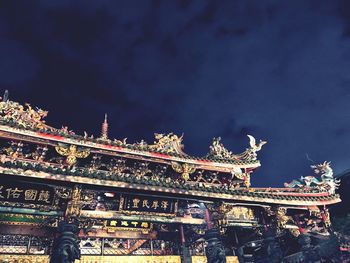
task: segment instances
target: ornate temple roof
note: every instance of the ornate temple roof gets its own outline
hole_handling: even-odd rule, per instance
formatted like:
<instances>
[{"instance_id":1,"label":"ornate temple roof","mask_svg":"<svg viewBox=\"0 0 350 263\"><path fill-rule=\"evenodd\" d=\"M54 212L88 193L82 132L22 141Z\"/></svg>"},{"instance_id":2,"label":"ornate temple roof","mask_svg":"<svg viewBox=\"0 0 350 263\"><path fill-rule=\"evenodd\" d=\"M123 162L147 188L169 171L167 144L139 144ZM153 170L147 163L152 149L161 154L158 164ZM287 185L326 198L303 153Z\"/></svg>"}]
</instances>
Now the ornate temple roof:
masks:
<instances>
[{"instance_id":1,"label":"ornate temple roof","mask_svg":"<svg viewBox=\"0 0 350 263\"><path fill-rule=\"evenodd\" d=\"M109 139L106 134L96 138L86 135L79 135L70 130L66 126L59 129L52 127L46 124L44 118L47 116L48 112L36 107L34 108L28 103L21 105L20 103L7 100L0 101L0 131L4 137L8 132L12 135L25 136L34 140L48 140L63 143L74 144L78 146L98 149L132 155L136 158L151 158L185 162L207 167L208 169L215 167L218 169L227 171L235 167L256 169L260 164L256 154L266 142L261 140L257 145L254 136L248 135L250 142L250 147L240 154L234 154L225 148L221 142L221 138L214 138L212 144L209 148L209 153L203 157L199 157L191 156L183 152L184 147L183 142L183 136L178 136L172 133L166 134L155 133L155 141L152 143L148 143L143 140L136 143L128 143L126 139Z\"/></svg>"},{"instance_id":2,"label":"ornate temple roof","mask_svg":"<svg viewBox=\"0 0 350 263\"><path fill-rule=\"evenodd\" d=\"M250 188L250 175L260 164L256 154L266 142L262 141L257 142L253 136L248 135L250 146L240 154L235 154L224 147L220 138L214 139L208 153L205 157L198 157L190 156L184 153L183 136L178 136L172 133L168 134L155 134L155 142L147 143L142 140L137 143L128 143L125 139L121 140L108 138L108 125L106 117L100 138L86 135L77 135L66 127L60 129L54 128L46 124L44 119L48 112L38 108L34 108L29 104L22 105L17 102L9 101L6 94L0 104L0 139L14 140L16 145L7 149L0 159L0 173L11 175L93 185L130 189L135 189L166 194L182 195L186 198L193 198L225 200L233 202L280 204L301 207L333 204L340 201L339 196L332 192L319 188L267 188ZM99 169L95 162L103 156L124 165L126 160L114 159L119 158L138 161L134 166L121 172L117 164L104 164L105 169ZM65 158L64 163L55 163L42 160L50 147L51 155L55 154ZM23 147L22 142L32 144L32 153L26 155L17 153ZM159 172L157 167L153 167L154 172L148 177L143 176L150 172L149 163L156 165L163 165L163 172ZM84 165L77 166L78 160L88 159ZM172 177L174 172L181 176L176 180ZM163 176L166 171L170 172L169 176ZM243 186L235 181L244 182ZM130 171L135 172L132 176Z\"/></svg>"}]
</instances>

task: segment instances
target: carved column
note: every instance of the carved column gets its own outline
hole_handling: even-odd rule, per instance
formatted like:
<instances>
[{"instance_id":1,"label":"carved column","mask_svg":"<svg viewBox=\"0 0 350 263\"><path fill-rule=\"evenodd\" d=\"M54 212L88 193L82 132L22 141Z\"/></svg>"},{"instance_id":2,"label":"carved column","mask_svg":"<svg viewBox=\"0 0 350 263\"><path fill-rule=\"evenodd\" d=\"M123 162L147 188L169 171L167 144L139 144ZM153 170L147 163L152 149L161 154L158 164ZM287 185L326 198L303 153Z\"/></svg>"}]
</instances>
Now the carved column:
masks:
<instances>
[{"instance_id":1,"label":"carved column","mask_svg":"<svg viewBox=\"0 0 350 263\"><path fill-rule=\"evenodd\" d=\"M267 253L269 262L274 263L280 263L283 257L283 253L278 240L275 236L275 234L271 231L269 235L265 240L267 247Z\"/></svg>"},{"instance_id":2,"label":"carved column","mask_svg":"<svg viewBox=\"0 0 350 263\"><path fill-rule=\"evenodd\" d=\"M298 242L301 246L301 251L303 255L303 262L309 263L314 262L320 262L320 257L319 257L317 249L311 244L311 239L308 235L302 234L301 234L298 239Z\"/></svg>"},{"instance_id":3,"label":"carved column","mask_svg":"<svg viewBox=\"0 0 350 263\"><path fill-rule=\"evenodd\" d=\"M76 259L80 259L80 251L79 242L80 242L78 237L80 229L79 228L79 223L78 219L83 203L81 200L81 188L76 185L72 191L71 200L68 202L64 220L59 223L58 228L58 232L56 235L51 253L50 263L74 263Z\"/></svg>"},{"instance_id":4,"label":"carved column","mask_svg":"<svg viewBox=\"0 0 350 263\"><path fill-rule=\"evenodd\" d=\"M79 228L77 222L65 220L59 223L58 229L58 233L55 239L50 259L50 263L73 263L76 259L80 259L80 252L78 235L79 233Z\"/></svg>"},{"instance_id":5,"label":"carved column","mask_svg":"<svg viewBox=\"0 0 350 263\"><path fill-rule=\"evenodd\" d=\"M181 243L182 261L184 263L191 263L191 256L188 247L186 245L186 241L184 229L183 225L181 223L180 228L180 235Z\"/></svg>"},{"instance_id":6,"label":"carved column","mask_svg":"<svg viewBox=\"0 0 350 263\"><path fill-rule=\"evenodd\" d=\"M216 205L207 204L205 212L205 219L207 226L207 230L205 236L207 243L206 251L207 263L226 263L226 257L225 248L222 242L220 233L218 220L221 218L224 212L219 209L221 208Z\"/></svg>"},{"instance_id":7,"label":"carved column","mask_svg":"<svg viewBox=\"0 0 350 263\"><path fill-rule=\"evenodd\" d=\"M205 220L207 225L207 229L209 230L213 228L213 224L210 213L209 209L205 209Z\"/></svg>"},{"instance_id":8,"label":"carved column","mask_svg":"<svg viewBox=\"0 0 350 263\"><path fill-rule=\"evenodd\" d=\"M225 249L222 243L220 234L218 229L214 228L207 230L205 237L208 244L206 248L206 252L207 262L210 263L226 263L226 258Z\"/></svg>"}]
</instances>

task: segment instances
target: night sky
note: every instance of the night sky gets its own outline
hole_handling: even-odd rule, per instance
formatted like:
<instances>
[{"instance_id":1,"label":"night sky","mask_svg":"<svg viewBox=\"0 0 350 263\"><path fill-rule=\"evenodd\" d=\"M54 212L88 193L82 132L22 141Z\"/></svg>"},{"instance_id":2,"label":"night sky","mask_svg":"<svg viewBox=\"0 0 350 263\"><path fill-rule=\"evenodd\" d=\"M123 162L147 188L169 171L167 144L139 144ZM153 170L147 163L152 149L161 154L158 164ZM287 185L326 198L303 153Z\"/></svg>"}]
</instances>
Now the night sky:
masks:
<instances>
[{"instance_id":1,"label":"night sky","mask_svg":"<svg viewBox=\"0 0 350 263\"><path fill-rule=\"evenodd\" d=\"M350 168L350 1L232 1L176 0L162 1L73 1L69 0L17 1L0 1L0 92L9 89L11 100L30 103L50 111L46 123L59 128L64 125L80 134L84 131L98 136L105 112L109 115L110 137L121 139L127 136L129 142L144 140L153 142L153 132L184 134L185 153L202 156L206 154L213 137L221 136L226 147L236 153L243 152L248 145L247 133L268 141L259 154L262 166L252 177L253 186L282 186L282 183L312 173L311 164L330 160L336 173Z\"/></svg>"}]
</instances>

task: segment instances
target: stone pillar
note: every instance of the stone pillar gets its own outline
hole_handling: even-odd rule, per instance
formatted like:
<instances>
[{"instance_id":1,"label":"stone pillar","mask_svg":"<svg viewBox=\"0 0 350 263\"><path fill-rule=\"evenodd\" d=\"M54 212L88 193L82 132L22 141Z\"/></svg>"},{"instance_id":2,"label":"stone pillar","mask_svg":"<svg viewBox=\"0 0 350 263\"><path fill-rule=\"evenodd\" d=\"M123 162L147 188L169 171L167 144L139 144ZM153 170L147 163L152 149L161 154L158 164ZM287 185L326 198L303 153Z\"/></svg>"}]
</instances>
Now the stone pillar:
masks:
<instances>
[{"instance_id":1,"label":"stone pillar","mask_svg":"<svg viewBox=\"0 0 350 263\"><path fill-rule=\"evenodd\" d=\"M80 252L79 241L78 237L79 231L78 222L65 220L60 222L58 228L58 232L54 241L53 247L51 252L50 263L74 263L76 259L80 259Z\"/></svg>"}]
</instances>

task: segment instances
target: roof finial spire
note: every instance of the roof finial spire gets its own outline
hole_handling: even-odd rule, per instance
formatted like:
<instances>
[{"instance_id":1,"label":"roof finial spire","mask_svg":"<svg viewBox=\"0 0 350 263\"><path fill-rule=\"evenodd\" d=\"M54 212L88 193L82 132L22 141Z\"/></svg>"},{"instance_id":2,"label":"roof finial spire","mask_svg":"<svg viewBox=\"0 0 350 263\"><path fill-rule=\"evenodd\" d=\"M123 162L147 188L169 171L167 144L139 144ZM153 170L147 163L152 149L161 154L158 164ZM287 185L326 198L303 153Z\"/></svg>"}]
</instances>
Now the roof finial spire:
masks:
<instances>
[{"instance_id":1,"label":"roof finial spire","mask_svg":"<svg viewBox=\"0 0 350 263\"><path fill-rule=\"evenodd\" d=\"M9 97L9 93L8 90L5 90L2 100L4 101L2 102L7 102Z\"/></svg>"},{"instance_id":2,"label":"roof finial spire","mask_svg":"<svg viewBox=\"0 0 350 263\"><path fill-rule=\"evenodd\" d=\"M107 114L105 114L104 122L102 123L101 134L101 139L108 140L108 127Z\"/></svg>"}]
</instances>

